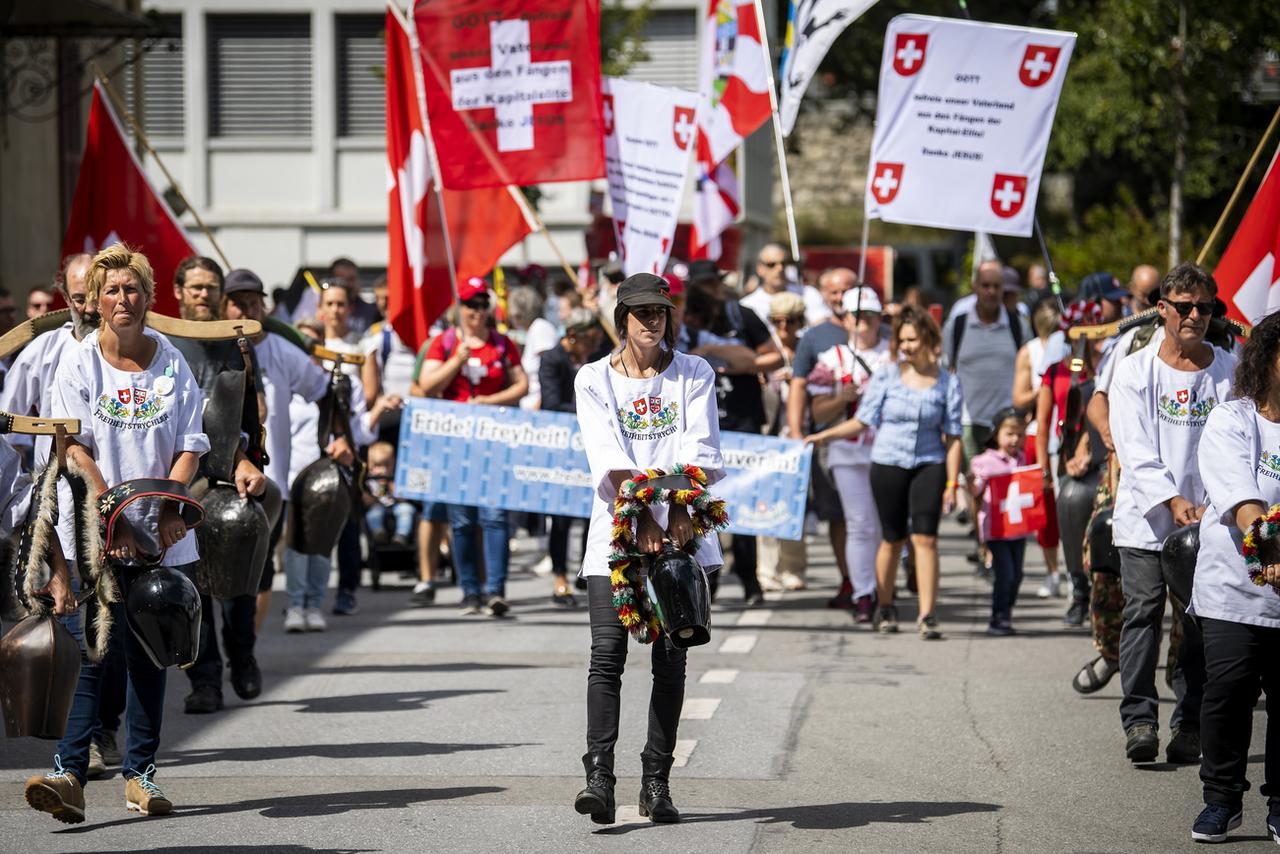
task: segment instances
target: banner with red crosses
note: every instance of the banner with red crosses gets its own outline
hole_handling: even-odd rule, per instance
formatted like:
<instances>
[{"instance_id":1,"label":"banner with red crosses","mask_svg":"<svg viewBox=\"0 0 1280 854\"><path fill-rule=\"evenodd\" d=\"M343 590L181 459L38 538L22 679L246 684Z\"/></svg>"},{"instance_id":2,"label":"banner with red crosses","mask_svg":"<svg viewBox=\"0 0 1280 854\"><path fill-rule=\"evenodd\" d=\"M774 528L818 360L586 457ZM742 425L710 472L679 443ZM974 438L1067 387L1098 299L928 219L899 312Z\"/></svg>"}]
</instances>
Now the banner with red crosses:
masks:
<instances>
[{"instance_id":1,"label":"banner with red crosses","mask_svg":"<svg viewBox=\"0 0 1280 854\"><path fill-rule=\"evenodd\" d=\"M900 15L890 22L884 40L876 124L866 191L866 214L884 221L1030 237L1041 173L1057 104L1076 37L1071 33L917 15Z\"/></svg>"}]
</instances>

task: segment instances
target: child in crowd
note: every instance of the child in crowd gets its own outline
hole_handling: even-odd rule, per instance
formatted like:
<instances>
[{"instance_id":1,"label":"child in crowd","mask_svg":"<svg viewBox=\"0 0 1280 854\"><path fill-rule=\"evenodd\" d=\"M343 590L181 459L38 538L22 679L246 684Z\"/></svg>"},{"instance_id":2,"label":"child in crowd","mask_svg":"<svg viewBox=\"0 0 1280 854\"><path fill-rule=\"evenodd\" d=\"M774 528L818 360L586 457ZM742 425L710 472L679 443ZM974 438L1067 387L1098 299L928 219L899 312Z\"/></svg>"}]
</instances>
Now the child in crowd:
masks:
<instances>
[{"instance_id":1,"label":"child in crowd","mask_svg":"<svg viewBox=\"0 0 1280 854\"><path fill-rule=\"evenodd\" d=\"M971 461L969 479L976 502L980 501L979 524L983 539L991 553L991 566L993 574L992 611L988 634L996 636L1012 636L1011 614L1023 576L1025 537L1006 539L993 539L991 535L991 520L993 512L1000 512L998 507L993 507L989 483L994 478L1010 474L1025 463L1023 455L1025 444L1026 418L1011 407L997 413L993 421L995 429L988 449Z\"/></svg>"},{"instance_id":2,"label":"child in crowd","mask_svg":"<svg viewBox=\"0 0 1280 854\"><path fill-rule=\"evenodd\" d=\"M397 500L394 494L395 448L390 442L380 441L369 446L367 461L365 505L366 520L370 534L375 543L385 543L389 540L402 547L410 547L417 510L414 504L408 501ZM388 532L388 510L393 521L393 529Z\"/></svg>"}]
</instances>

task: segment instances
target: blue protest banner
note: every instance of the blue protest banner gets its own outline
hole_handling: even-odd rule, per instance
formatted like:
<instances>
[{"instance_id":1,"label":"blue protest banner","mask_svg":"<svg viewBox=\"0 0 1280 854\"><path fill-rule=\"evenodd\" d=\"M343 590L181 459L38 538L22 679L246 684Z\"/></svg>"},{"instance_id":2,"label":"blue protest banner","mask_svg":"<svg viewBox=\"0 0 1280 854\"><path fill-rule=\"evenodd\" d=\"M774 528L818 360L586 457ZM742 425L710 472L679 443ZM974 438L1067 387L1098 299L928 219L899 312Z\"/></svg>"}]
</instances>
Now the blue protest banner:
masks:
<instances>
[{"instance_id":1,"label":"blue protest banner","mask_svg":"<svg viewBox=\"0 0 1280 854\"><path fill-rule=\"evenodd\" d=\"M425 501L481 506L589 518L592 496L591 477L577 420L572 414L464 404L415 397L408 401L401 423L395 482L396 495ZM812 450L801 443L772 437L729 432L721 434L726 476L712 491L728 503L731 532L799 539L802 535Z\"/></svg>"}]
</instances>

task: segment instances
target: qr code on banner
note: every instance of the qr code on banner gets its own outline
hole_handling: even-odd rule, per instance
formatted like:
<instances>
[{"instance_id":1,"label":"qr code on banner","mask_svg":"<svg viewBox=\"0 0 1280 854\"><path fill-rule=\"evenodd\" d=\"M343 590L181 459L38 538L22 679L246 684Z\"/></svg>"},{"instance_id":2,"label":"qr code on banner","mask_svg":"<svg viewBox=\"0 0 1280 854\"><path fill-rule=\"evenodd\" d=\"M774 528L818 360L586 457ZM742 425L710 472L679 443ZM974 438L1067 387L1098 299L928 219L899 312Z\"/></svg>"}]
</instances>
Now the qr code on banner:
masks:
<instances>
[{"instance_id":1,"label":"qr code on banner","mask_svg":"<svg viewBox=\"0 0 1280 854\"><path fill-rule=\"evenodd\" d=\"M432 475L431 471L423 468L413 467L408 467L405 473L405 488L410 491L419 492L426 492L430 490L432 483Z\"/></svg>"}]
</instances>

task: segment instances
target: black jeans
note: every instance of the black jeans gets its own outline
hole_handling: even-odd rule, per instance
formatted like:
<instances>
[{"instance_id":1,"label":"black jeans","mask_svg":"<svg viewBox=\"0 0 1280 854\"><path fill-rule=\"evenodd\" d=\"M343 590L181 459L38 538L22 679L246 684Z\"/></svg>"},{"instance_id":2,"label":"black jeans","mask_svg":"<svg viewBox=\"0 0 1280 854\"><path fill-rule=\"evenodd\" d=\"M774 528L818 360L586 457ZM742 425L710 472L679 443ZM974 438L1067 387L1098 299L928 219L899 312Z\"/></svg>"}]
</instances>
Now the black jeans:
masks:
<instances>
[{"instance_id":1,"label":"black jeans","mask_svg":"<svg viewBox=\"0 0 1280 854\"><path fill-rule=\"evenodd\" d=\"M250 595L216 600L222 615L222 640L228 662L234 671L252 662L256 635L255 619L256 609L256 597ZM221 692L223 665L223 659L220 653L215 630L214 599L208 595L201 594L200 648L196 662L186 672L193 690L209 685Z\"/></svg>"},{"instance_id":2,"label":"black jeans","mask_svg":"<svg viewBox=\"0 0 1280 854\"><path fill-rule=\"evenodd\" d=\"M1154 680L1166 602L1167 586L1160 563L1160 551L1121 547L1120 552L1124 607L1119 649L1119 670L1123 695L1120 708L1124 730L1140 723L1158 725L1158 697ZM1199 726L1205 678L1202 632L1194 619L1184 618L1182 623L1184 634L1172 680L1177 702L1171 716L1171 728L1194 730Z\"/></svg>"},{"instance_id":3,"label":"black jeans","mask_svg":"<svg viewBox=\"0 0 1280 854\"><path fill-rule=\"evenodd\" d=\"M592 641L587 690L587 753L613 755L619 729L621 679L631 641L613 606L610 579L604 575L587 577L590 624ZM648 718L648 735L642 757L669 761L675 748L679 720L683 702L686 666L686 651L672 648L663 636L651 645L652 675L653 679Z\"/></svg>"},{"instance_id":4,"label":"black jeans","mask_svg":"<svg viewBox=\"0 0 1280 854\"><path fill-rule=\"evenodd\" d=\"M572 525L576 517L554 515L550 517L549 552L552 562L552 566L554 574L568 574L569 539ZM582 554L586 554L586 549L588 525L584 520L581 540Z\"/></svg>"},{"instance_id":5,"label":"black jeans","mask_svg":"<svg viewBox=\"0 0 1280 854\"><path fill-rule=\"evenodd\" d=\"M1280 629L1201 617L1207 678L1201 712L1202 757L1200 774L1205 804L1220 804L1235 808L1241 806L1243 793L1250 788L1246 775L1252 730L1252 715L1261 690L1266 692L1268 703L1280 702ZM1271 716L1268 708L1264 768L1265 781L1259 792L1269 800L1272 809L1280 808L1280 711Z\"/></svg>"},{"instance_id":6,"label":"black jeans","mask_svg":"<svg viewBox=\"0 0 1280 854\"><path fill-rule=\"evenodd\" d=\"M362 567L360 540L359 514L352 514L341 532L337 545L338 569L338 590L354 593L360 586Z\"/></svg>"}]
</instances>

